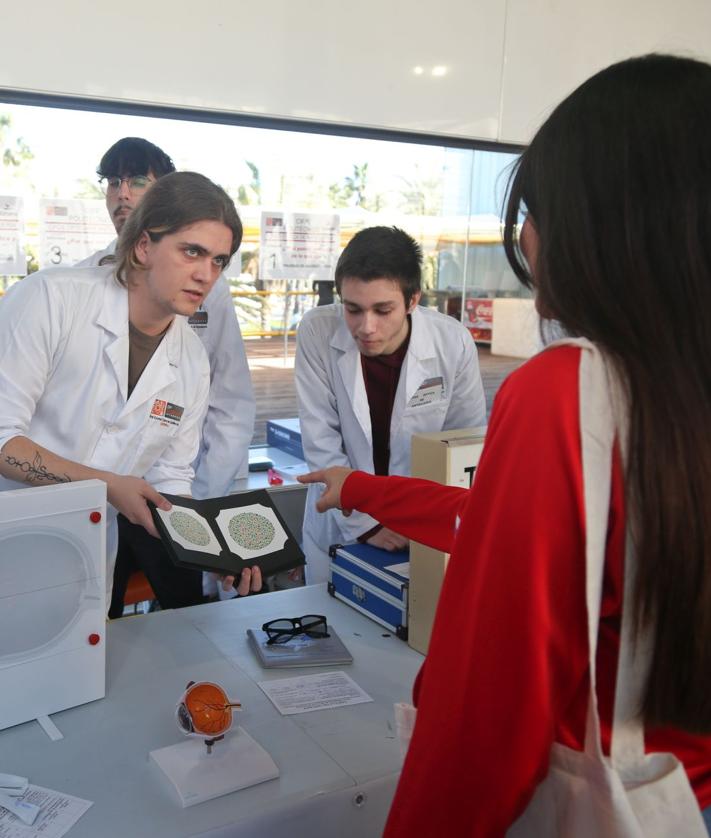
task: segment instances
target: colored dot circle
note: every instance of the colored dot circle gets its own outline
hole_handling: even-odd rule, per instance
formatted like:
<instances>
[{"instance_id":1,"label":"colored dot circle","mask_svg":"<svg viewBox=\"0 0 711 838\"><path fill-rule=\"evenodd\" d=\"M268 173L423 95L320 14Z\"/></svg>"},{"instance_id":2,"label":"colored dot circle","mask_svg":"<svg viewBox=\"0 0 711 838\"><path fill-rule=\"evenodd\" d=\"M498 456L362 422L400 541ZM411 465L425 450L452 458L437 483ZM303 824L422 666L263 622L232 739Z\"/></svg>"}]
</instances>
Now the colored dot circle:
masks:
<instances>
[{"instance_id":1,"label":"colored dot circle","mask_svg":"<svg viewBox=\"0 0 711 838\"><path fill-rule=\"evenodd\" d=\"M228 524L229 534L238 546L252 550L258 550L267 547L275 537L275 528L271 521L264 516L256 513L239 513L231 518Z\"/></svg>"},{"instance_id":2,"label":"colored dot circle","mask_svg":"<svg viewBox=\"0 0 711 838\"><path fill-rule=\"evenodd\" d=\"M210 542L210 536L208 531L205 526L190 515L184 512L176 510L170 514L170 522L175 531L187 541L198 546L207 546Z\"/></svg>"}]
</instances>

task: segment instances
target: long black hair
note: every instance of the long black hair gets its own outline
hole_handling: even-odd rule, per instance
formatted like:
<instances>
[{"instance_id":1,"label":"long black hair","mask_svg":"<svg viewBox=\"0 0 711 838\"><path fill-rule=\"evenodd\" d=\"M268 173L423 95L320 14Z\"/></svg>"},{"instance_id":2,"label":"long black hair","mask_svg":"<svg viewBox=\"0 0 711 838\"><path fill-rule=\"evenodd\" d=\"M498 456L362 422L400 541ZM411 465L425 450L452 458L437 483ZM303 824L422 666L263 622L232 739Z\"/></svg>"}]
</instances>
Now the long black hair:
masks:
<instances>
[{"instance_id":1,"label":"long black hair","mask_svg":"<svg viewBox=\"0 0 711 838\"><path fill-rule=\"evenodd\" d=\"M578 88L555 109L521 157L510 180L503 242L510 264L522 282L535 289L539 312L560 322L569 334L586 337L602 347L615 364L628 391L630 415L626 480L628 520L639 565L633 603L637 628L653 633L654 651L642 709L646 724L670 724L692 732L711 733L711 66L691 59L655 54L627 60L601 71ZM539 238L538 252L531 276L517 244L517 223L523 210L529 213Z\"/></svg>"}]
</instances>

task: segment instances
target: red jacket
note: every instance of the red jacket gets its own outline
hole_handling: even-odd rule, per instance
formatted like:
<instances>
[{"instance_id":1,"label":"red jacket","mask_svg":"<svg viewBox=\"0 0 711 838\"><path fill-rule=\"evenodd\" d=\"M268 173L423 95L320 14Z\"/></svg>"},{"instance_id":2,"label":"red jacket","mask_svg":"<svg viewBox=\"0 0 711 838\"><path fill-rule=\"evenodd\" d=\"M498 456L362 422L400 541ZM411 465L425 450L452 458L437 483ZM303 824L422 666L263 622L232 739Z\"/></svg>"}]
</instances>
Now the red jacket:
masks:
<instances>
[{"instance_id":1,"label":"red jacket","mask_svg":"<svg viewBox=\"0 0 711 838\"><path fill-rule=\"evenodd\" d=\"M418 719L385 832L386 838L413 836L502 836L523 810L547 771L548 754L553 740L582 750L588 691L588 661L585 592L584 515L578 403L579 348L562 346L536 356L508 378L497 396L474 485L469 491L401 477L374 478L357 471L344 484L341 504L367 512L393 530L452 554L441 594L428 656L415 684ZM623 473L618 456L614 463L597 664L599 698L604 748L608 751L620 630L625 526ZM711 804L711 739L666 729L646 731L647 751L673 751L684 764L702 809Z\"/></svg>"}]
</instances>

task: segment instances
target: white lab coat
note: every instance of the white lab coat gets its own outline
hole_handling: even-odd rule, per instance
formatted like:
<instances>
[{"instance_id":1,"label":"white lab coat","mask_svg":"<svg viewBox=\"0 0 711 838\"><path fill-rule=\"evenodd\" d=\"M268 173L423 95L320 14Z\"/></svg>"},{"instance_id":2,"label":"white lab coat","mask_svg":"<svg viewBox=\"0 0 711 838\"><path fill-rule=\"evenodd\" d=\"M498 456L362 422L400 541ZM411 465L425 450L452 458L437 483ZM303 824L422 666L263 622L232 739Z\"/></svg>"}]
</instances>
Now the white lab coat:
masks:
<instances>
[{"instance_id":1,"label":"white lab coat","mask_svg":"<svg viewBox=\"0 0 711 838\"><path fill-rule=\"evenodd\" d=\"M115 279L112 266L97 268L59 268L37 272L13 286L0 304L0 448L15 436L26 436L56 454L91 467L144 478L160 492L190 494L193 471L191 464L198 450L200 429L207 407L210 368L204 350L183 317L176 317L128 398L128 293ZM109 599L117 544L116 512L111 508L107 517L107 583ZM179 421L161 421L153 409L158 399L184 409ZM16 489L26 485L0 477L0 490Z\"/></svg>"},{"instance_id":2,"label":"white lab coat","mask_svg":"<svg viewBox=\"0 0 711 838\"><path fill-rule=\"evenodd\" d=\"M341 303L314 308L304 316L298 329L295 374L303 448L307 463L312 470L335 465L342 465L373 473L371 421L359 350L345 323ZM486 406L475 343L467 330L453 318L418 306L411 314L411 334L394 401L390 429L390 475L410 475L410 438L415 433L480 426L486 423ZM328 579L328 548L330 544L352 542L376 525L377 521L362 512L346 517L336 510L321 514L316 511L315 503L323 487L309 486L304 523L304 548L307 560L307 578L310 584ZM438 397L430 403L418 403L417 390L427 381L442 379Z\"/></svg>"},{"instance_id":3,"label":"white lab coat","mask_svg":"<svg viewBox=\"0 0 711 838\"><path fill-rule=\"evenodd\" d=\"M193 484L193 496L197 498L219 497L228 494L236 478L246 477L248 469L248 450L253 436L256 408L247 360L241 334L228 284L222 274L194 317L188 319L189 324L200 338L208 354L211 375L209 405L203 428L199 453L194 463L195 477ZM102 258L114 256L116 244L115 240L104 249L77 263L76 267L97 266Z\"/></svg>"}]
</instances>

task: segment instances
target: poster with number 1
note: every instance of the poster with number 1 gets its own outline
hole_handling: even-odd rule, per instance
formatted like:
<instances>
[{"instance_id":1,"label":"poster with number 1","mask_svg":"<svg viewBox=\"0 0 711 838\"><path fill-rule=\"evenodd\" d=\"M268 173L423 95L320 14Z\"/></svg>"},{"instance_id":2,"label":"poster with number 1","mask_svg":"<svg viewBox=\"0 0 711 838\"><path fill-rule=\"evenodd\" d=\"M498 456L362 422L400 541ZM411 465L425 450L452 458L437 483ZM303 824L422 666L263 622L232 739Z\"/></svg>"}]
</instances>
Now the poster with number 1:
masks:
<instances>
[{"instance_id":1,"label":"poster with number 1","mask_svg":"<svg viewBox=\"0 0 711 838\"><path fill-rule=\"evenodd\" d=\"M340 219L338 214L275 211L262 213L260 239L260 278L264 280L331 280L340 249Z\"/></svg>"}]
</instances>

